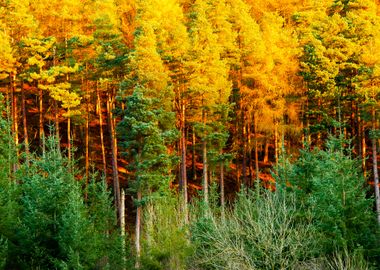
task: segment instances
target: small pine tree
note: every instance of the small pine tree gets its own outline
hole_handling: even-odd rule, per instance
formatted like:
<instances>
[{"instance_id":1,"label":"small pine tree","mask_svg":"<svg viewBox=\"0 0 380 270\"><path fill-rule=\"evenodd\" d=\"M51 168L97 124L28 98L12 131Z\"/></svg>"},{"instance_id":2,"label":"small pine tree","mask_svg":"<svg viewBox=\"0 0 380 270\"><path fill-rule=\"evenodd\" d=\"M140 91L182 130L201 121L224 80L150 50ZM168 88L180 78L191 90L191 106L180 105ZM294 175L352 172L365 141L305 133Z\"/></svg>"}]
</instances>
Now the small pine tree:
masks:
<instances>
[{"instance_id":1,"label":"small pine tree","mask_svg":"<svg viewBox=\"0 0 380 270\"><path fill-rule=\"evenodd\" d=\"M0 269L3 269L10 262L9 258L14 246L13 243L16 231L15 232L19 207L17 201L18 191L16 183L12 179L12 173L15 155L15 151L10 128L11 124L2 116L6 113L3 106L4 102L2 95L0 93Z\"/></svg>"},{"instance_id":2,"label":"small pine tree","mask_svg":"<svg viewBox=\"0 0 380 270\"><path fill-rule=\"evenodd\" d=\"M108 194L104 187L97 187L95 183L90 185L89 200L88 205L85 204L80 184L75 178L76 172L66 168L74 168L69 160L61 154L56 138L49 138L46 153L41 157L36 156L31 158L30 164L24 164L20 169L17 177L23 194L20 199L21 211L19 218L17 242L17 255L18 267L24 269L34 268L51 269L57 268L62 269L92 269L96 267L104 268L108 266L117 269L123 267L122 258L117 259L116 252L112 247L111 242L120 249L121 241L111 232L115 230L115 217ZM95 190L100 192L97 196L93 195Z\"/></svg>"}]
</instances>

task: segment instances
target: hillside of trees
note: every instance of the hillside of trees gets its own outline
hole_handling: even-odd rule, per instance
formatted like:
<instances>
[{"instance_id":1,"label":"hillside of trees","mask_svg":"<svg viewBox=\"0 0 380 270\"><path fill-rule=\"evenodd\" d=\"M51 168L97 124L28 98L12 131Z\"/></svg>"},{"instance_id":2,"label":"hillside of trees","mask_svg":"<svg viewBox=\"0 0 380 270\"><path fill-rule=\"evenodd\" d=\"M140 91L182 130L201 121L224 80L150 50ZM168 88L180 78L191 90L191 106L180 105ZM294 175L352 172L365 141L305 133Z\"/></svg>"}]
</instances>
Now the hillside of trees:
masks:
<instances>
[{"instance_id":1,"label":"hillside of trees","mask_svg":"<svg viewBox=\"0 0 380 270\"><path fill-rule=\"evenodd\" d=\"M379 189L380 99L380 0L138 0L2 0L0 4L0 269L227 269L231 270L278 269L331 269L359 270L380 268L380 193Z\"/></svg>"}]
</instances>

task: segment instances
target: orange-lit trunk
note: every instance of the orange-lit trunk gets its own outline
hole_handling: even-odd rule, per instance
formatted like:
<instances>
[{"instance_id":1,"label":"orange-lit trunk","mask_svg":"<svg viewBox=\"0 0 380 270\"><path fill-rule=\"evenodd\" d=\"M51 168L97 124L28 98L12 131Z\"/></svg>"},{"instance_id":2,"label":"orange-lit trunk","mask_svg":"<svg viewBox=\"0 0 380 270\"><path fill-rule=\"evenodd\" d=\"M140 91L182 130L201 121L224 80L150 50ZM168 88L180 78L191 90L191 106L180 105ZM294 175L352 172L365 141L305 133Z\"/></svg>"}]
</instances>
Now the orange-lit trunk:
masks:
<instances>
[{"instance_id":1,"label":"orange-lit trunk","mask_svg":"<svg viewBox=\"0 0 380 270\"><path fill-rule=\"evenodd\" d=\"M207 205L208 203L208 169L207 150L207 144L205 131L206 125L206 113L203 108L202 111L202 121L204 130L203 131L202 146L203 166L203 184L202 182L204 197L204 201Z\"/></svg>"},{"instance_id":2,"label":"orange-lit trunk","mask_svg":"<svg viewBox=\"0 0 380 270\"><path fill-rule=\"evenodd\" d=\"M40 146L42 150L43 154L45 154L45 140L44 136L45 136L44 132L44 128L43 111L43 92L41 88L39 86L38 92L39 90L39 134Z\"/></svg>"},{"instance_id":3,"label":"orange-lit trunk","mask_svg":"<svg viewBox=\"0 0 380 270\"><path fill-rule=\"evenodd\" d=\"M17 160L17 161L14 166L14 171L16 171L18 167L19 157L19 152L18 148L19 143L18 126L18 101L16 93L16 76L14 73L12 76L11 99L12 103L12 118L13 136L16 150Z\"/></svg>"},{"instance_id":4,"label":"orange-lit trunk","mask_svg":"<svg viewBox=\"0 0 380 270\"><path fill-rule=\"evenodd\" d=\"M102 111L101 100L100 95L98 89L98 85L96 85L97 102L99 122L100 128L100 133L101 147L102 153L103 171L105 179L107 178L107 169L106 156L104 140L103 121L103 116Z\"/></svg>"},{"instance_id":5,"label":"orange-lit trunk","mask_svg":"<svg viewBox=\"0 0 380 270\"><path fill-rule=\"evenodd\" d=\"M71 142L71 122L70 111L68 108L68 112L67 127L67 132L68 148L68 160L71 161L71 147L72 149Z\"/></svg>"},{"instance_id":6,"label":"orange-lit trunk","mask_svg":"<svg viewBox=\"0 0 380 270\"><path fill-rule=\"evenodd\" d=\"M117 157L117 153L115 137L114 124L112 110L112 102L113 100L109 93L108 95L107 104L108 126L109 130L111 147L112 157L113 182L114 193L115 201L115 205L118 212L118 216L119 224L120 226L120 192L119 181L118 172Z\"/></svg>"},{"instance_id":7,"label":"orange-lit trunk","mask_svg":"<svg viewBox=\"0 0 380 270\"><path fill-rule=\"evenodd\" d=\"M25 91L23 83L23 81L21 81L21 90L22 108L23 124L24 140L26 159L26 163L29 164L29 157L30 153L29 148L29 141L27 123L26 109L25 102Z\"/></svg>"},{"instance_id":8,"label":"orange-lit trunk","mask_svg":"<svg viewBox=\"0 0 380 270\"><path fill-rule=\"evenodd\" d=\"M372 147L373 171L374 179L375 199L378 223L380 227L380 200L379 181L378 169L377 158L377 144L375 136L373 134L373 138L371 139L372 143ZM376 129L375 109L372 109L372 130L375 131Z\"/></svg>"}]
</instances>

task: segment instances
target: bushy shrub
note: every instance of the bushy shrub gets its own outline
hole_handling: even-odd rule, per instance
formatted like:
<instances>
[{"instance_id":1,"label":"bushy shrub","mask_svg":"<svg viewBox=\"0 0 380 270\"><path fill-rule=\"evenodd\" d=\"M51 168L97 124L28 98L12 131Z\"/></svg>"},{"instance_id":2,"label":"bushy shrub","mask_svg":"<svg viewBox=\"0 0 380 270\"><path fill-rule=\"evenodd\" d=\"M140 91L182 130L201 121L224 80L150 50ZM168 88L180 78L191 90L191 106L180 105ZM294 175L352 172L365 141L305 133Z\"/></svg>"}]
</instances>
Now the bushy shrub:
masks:
<instances>
[{"instance_id":1,"label":"bushy shrub","mask_svg":"<svg viewBox=\"0 0 380 270\"><path fill-rule=\"evenodd\" d=\"M169 193L155 198L145 206L143 232L144 238L142 256L141 260L142 268L147 270L160 269L164 270L169 269L175 269L177 270L186 269L187 258L192 254L192 247L188 239L188 228L185 222L185 217L181 207L181 203L177 196Z\"/></svg>"},{"instance_id":2,"label":"bushy shrub","mask_svg":"<svg viewBox=\"0 0 380 270\"><path fill-rule=\"evenodd\" d=\"M296 204L293 195L284 191L272 193L266 190L263 195L259 197L252 193L240 193L234 207L226 216L224 221L212 214L202 217L192 228L192 239L195 244L196 253L193 262L201 269L237 269L241 270L264 269L293 269L298 262L308 258L313 248L313 235L310 224L296 222L297 218Z\"/></svg>"}]
</instances>

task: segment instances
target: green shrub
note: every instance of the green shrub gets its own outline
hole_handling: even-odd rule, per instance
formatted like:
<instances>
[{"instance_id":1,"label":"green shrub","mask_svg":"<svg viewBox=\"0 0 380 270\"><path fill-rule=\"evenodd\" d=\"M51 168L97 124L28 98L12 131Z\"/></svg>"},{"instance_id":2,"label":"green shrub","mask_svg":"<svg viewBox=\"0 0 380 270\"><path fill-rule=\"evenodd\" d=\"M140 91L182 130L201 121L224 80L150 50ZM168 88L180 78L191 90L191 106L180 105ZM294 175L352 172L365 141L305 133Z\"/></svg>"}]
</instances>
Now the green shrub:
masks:
<instances>
[{"instance_id":1,"label":"green shrub","mask_svg":"<svg viewBox=\"0 0 380 270\"><path fill-rule=\"evenodd\" d=\"M267 191L258 199L254 193L240 193L232 211L226 215L225 221L211 214L200 219L192 228L192 238L195 244L196 253L193 261L197 267L204 269L274 269L293 269L298 262L307 258L311 253L313 245L311 226L307 223L296 223L296 205L293 195L283 192L272 193Z\"/></svg>"},{"instance_id":2,"label":"green shrub","mask_svg":"<svg viewBox=\"0 0 380 270\"><path fill-rule=\"evenodd\" d=\"M188 230L185 221L184 213L181 210L180 201L174 194L166 194L154 199L145 206L143 231L144 239L141 261L142 269L152 270L155 269L174 269L178 270L182 269L186 269L186 263L188 258L192 252L192 247L188 239Z\"/></svg>"}]
</instances>

